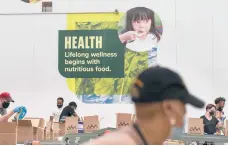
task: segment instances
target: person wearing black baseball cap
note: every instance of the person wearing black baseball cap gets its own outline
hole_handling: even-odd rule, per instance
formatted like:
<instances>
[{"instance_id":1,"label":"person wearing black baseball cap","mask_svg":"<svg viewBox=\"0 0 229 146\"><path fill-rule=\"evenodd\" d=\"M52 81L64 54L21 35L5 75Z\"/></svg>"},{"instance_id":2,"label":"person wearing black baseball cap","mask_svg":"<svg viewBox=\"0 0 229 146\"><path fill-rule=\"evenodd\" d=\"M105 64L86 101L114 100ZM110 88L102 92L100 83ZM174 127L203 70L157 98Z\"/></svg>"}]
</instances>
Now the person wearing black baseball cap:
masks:
<instances>
[{"instance_id":1,"label":"person wearing black baseball cap","mask_svg":"<svg viewBox=\"0 0 229 146\"><path fill-rule=\"evenodd\" d=\"M198 108L203 108L205 104L203 101L192 95L188 91L184 83L179 75L175 72L169 69L158 66L147 69L140 74L134 83L131 92L132 100L135 104L137 120L132 126L126 127L112 133L91 141L89 144L94 145L112 144L113 145L125 144L130 145L148 145L162 145L165 141L171 134L172 128L177 127L182 127L184 123L183 119L185 115L186 111L185 104L190 104Z\"/></svg>"}]
</instances>

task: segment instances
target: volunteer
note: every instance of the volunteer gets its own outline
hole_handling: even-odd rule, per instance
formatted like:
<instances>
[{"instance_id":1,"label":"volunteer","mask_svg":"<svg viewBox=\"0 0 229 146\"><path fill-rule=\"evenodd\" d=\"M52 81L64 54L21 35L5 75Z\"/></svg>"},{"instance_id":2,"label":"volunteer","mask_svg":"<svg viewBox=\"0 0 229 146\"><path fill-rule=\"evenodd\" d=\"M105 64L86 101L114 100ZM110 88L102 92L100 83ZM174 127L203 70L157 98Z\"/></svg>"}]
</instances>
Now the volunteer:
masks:
<instances>
[{"instance_id":1,"label":"volunteer","mask_svg":"<svg viewBox=\"0 0 229 146\"><path fill-rule=\"evenodd\" d=\"M219 97L215 99L216 110L216 114L215 115L219 122L219 125L224 125L224 120L225 122L226 116L224 114L223 108L224 108L226 100L224 97ZM217 134L224 135L225 132L223 128L221 127L217 127L216 130L217 130Z\"/></svg>"},{"instance_id":2,"label":"volunteer","mask_svg":"<svg viewBox=\"0 0 229 146\"><path fill-rule=\"evenodd\" d=\"M218 119L214 116L216 111L216 107L212 104L208 104L206 107L206 111L205 115L201 116L200 118L204 119L203 120L204 128L204 132L207 134L215 134L216 132L216 127L219 127L219 123Z\"/></svg>"},{"instance_id":3,"label":"volunteer","mask_svg":"<svg viewBox=\"0 0 229 146\"><path fill-rule=\"evenodd\" d=\"M8 92L4 92L0 94L0 115L5 115L7 113L6 109L10 106L10 102L14 102L14 101L11 96Z\"/></svg>"},{"instance_id":4,"label":"volunteer","mask_svg":"<svg viewBox=\"0 0 229 146\"><path fill-rule=\"evenodd\" d=\"M59 122L65 122L65 118L68 117L69 117L73 116L78 117L78 116L75 111L77 107L77 104L74 102L70 102L68 106L67 106L63 109L61 114L60 117Z\"/></svg>"},{"instance_id":5,"label":"volunteer","mask_svg":"<svg viewBox=\"0 0 229 146\"><path fill-rule=\"evenodd\" d=\"M20 112L22 108L26 108L22 106L19 106L17 107L12 111L10 111L4 115L0 117L0 122L7 122L9 118L15 114L15 113L19 113Z\"/></svg>"},{"instance_id":6,"label":"volunteer","mask_svg":"<svg viewBox=\"0 0 229 146\"><path fill-rule=\"evenodd\" d=\"M97 139L93 140L88 144L93 145L148 145L162 145L172 132L172 129L177 128L183 127L184 123L184 118L186 111L185 104L190 104L198 108L204 108L204 102L194 96L190 95L182 80L178 74L168 69L157 66L155 67L149 68L140 74L134 84L131 92L132 100L135 104L137 121L131 126L123 128L117 131L103 136Z\"/></svg>"},{"instance_id":7,"label":"volunteer","mask_svg":"<svg viewBox=\"0 0 229 146\"><path fill-rule=\"evenodd\" d=\"M61 114L63 109L64 99L62 97L58 97L60 98L57 98L57 109L52 113L53 119L54 117L54 122L59 122L60 114Z\"/></svg>"},{"instance_id":8,"label":"volunteer","mask_svg":"<svg viewBox=\"0 0 229 146\"><path fill-rule=\"evenodd\" d=\"M222 97L219 97L215 99L216 111L216 116L221 123L224 123L224 121L226 117L224 116L223 107L224 109L226 99Z\"/></svg>"},{"instance_id":9,"label":"volunteer","mask_svg":"<svg viewBox=\"0 0 229 146\"><path fill-rule=\"evenodd\" d=\"M223 109L225 105L226 99L223 97L219 97L215 99L216 110L221 111L223 111Z\"/></svg>"}]
</instances>

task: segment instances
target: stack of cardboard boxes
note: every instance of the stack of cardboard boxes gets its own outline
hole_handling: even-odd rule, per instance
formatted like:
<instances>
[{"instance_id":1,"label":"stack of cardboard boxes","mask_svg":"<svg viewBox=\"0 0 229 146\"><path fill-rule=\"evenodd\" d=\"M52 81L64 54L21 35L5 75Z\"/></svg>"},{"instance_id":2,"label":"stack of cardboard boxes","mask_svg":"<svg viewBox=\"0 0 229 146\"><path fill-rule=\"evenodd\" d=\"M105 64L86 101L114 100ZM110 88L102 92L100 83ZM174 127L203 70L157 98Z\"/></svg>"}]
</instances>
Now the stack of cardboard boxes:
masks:
<instances>
[{"instance_id":1,"label":"stack of cardboard boxes","mask_svg":"<svg viewBox=\"0 0 229 146\"><path fill-rule=\"evenodd\" d=\"M17 143L17 130L16 126L17 127L16 123L10 122L6 122L8 123L0 123L0 145L16 145Z\"/></svg>"},{"instance_id":2,"label":"stack of cardboard boxes","mask_svg":"<svg viewBox=\"0 0 229 146\"><path fill-rule=\"evenodd\" d=\"M7 144L14 145L19 143L23 143L28 140L43 140L44 134L44 119L40 118L26 118L23 120L18 120L20 121L13 120L12 122L0 123L0 144Z\"/></svg>"}]
</instances>

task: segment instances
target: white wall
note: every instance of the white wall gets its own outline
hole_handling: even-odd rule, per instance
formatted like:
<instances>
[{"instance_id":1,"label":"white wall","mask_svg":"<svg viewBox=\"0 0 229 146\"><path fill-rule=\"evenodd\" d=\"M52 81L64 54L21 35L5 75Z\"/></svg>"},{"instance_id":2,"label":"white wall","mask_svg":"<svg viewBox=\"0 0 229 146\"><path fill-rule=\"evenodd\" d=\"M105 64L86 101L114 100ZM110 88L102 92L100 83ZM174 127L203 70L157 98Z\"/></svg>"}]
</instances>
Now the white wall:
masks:
<instances>
[{"instance_id":1,"label":"white wall","mask_svg":"<svg viewBox=\"0 0 229 146\"><path fill-rule=\"evenodd\" d=\"M37 13L41 12L41 3L31 4L23 3L19 0L0 1L0 41L0 92L5 91L11 92L16 102L13 106L20 105L25 105L28 109L28 116L44 117L47 119L52 109L56 104L56 98L60 96L64 97L67 103L71 101L77 101L79 108L79 113L81 116L98 114L105 118L101 121L101 127L115 126L115 113L122 112L133 113L134 109L132 105L86 105L77 100L74 94L69 91L65 79L58 73L58 30L66 29L66 15L62 14L10 15L1 15L11 13ZM227 0L169 0L141 0L141 4L136 0L73 0L55 0L53 4L53 11L57 13L61 12L99 12L103 11L110 12L117 8L121 11L125 11L136 6L145 6L150 8L156 12L160 17L162 21L164 29L162 39L159 45L160 51L159 62L164 65L177 70L181 73L191 92L200 97L208 103L212 103L217 96L228 96L227 73ZM188 106L187 117L198 117L204 114L204 110L198 110ZM227 105L225 110L227 112Z\"/></svg>"}]
</instances>

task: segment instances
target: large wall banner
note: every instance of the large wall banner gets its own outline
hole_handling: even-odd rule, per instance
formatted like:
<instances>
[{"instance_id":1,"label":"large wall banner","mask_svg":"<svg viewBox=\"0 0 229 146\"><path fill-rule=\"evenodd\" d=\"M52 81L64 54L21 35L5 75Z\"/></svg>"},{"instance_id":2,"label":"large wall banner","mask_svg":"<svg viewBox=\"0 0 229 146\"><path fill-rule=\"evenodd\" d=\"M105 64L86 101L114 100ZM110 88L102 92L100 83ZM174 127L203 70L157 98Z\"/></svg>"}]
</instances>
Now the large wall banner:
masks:
<instances>
[{"instance_id":1,"label":"large wall banner","mask_svg":"<svg viewBox=\"0 0 229 146\"><path fill-rule=\"evenodd\" d=\"M83 14L67 14L67 30L59 30L59 44L58 65L60 74L66 78L69 89L84 103L102 104L123 103L131 103L130 97L129 95L132 83L138 74L145 69L156 64L157 60L157 45L161 38L163 30L161 21L158 15L148 8L142 7L136 7L124 13L105 13Z\"/></svg>"}]
</instances>

